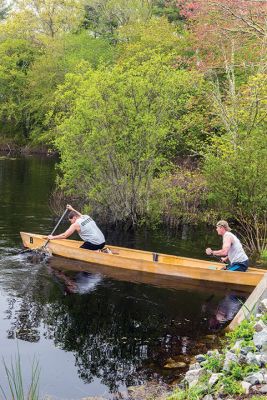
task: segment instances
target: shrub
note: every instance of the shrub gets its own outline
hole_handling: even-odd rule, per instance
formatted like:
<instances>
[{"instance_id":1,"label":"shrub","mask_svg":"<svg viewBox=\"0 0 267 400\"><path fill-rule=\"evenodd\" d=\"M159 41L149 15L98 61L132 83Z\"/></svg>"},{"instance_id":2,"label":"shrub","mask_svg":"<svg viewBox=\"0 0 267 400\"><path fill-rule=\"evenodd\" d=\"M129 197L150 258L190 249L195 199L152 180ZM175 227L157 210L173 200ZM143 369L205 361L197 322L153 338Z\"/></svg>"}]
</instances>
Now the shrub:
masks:
<instances>
[{"instance_id":1,"label":"shrub","mask_svg":"<svg viewBox=\"0 0 267 400\"><path fill-rule=\"evenodd\" d=\"M253 324L254 326L254 319L249 320L251 321L245 320L243 320L239 326L232 332L226 334L226 335L230 340L230 344L234 344L237 340L242 339L244 340L244 344L249 344L253 337L254 331Z\"/></svg>"}]
</instances>

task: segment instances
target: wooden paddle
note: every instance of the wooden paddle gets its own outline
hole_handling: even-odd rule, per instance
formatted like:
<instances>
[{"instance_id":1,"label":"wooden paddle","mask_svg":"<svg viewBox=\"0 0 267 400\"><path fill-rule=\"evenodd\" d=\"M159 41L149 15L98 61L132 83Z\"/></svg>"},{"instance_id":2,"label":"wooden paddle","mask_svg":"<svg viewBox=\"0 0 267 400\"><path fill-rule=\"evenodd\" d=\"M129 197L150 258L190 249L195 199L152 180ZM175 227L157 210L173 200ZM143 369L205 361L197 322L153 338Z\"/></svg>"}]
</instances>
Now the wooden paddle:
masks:
<instances>
[{"instance_id":1,"label":"wooden paddle","mask_svg":"<svg viewBox=\"0 0 267 400\"><path fill-rule=\"evenodd\" d=\"M68 211L68 209L65 209L65 210L58 222L54 228L50 235L53 235L56 230L65 216ZM41 248L41 249L45 249L48 243L49 243L49 239L48 238L46 242Z\"/></svg>"},{"instance_id":2,"label":"wooden paddle","mask_svg":"<svg viewBox=\"0 0 267 400\"><path fill-rule=\"evenodd\" d=\"M35 249L27 249L20 252L20 254L25 253L29 253L31 252L35 254L44 252L43 253L47 254L48 251L46 249L48 242L49 244L49 240L48 238L44 245L39 248ZM66 208L64 212L58 221L56 225L52 231L51 234L52 236L56 230L65 216L68 211Z\"/></svg>"}]
</instances>

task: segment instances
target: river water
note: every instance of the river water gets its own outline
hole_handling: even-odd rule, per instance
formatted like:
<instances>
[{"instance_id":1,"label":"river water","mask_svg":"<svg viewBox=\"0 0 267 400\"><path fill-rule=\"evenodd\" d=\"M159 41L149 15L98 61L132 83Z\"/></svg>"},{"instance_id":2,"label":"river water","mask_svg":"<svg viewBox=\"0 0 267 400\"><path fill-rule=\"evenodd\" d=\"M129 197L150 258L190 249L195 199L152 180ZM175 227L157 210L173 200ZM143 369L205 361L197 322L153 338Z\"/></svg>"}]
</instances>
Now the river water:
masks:
<instances>
[{"instance_id":1,"label":"river water","mask_svg":"<svg viewBox=\"0 0 267 400\"><path fill-rule=\"evenodd\" d=\"M0 355L9 367L19 354L22 365L25 388L30 383L33 360L38 361L40 368L40 394L59 399L78 399L88 396L118 397L119 393L127 393L127 387L151 380L174 382L185 372L193 356L216 345L216 334L219 329L218 313L227 320L231 319L249 293L237 292L231 288L204 284L194 285L185 281L151 276L147 274L119 271L92 265L88 273L81 272L81 263L54 257L47 262L37 264L27 259L27 255L19 254L21 247L19 232L26 231L47 234L52 230L54 223L48 206L49 196L54 187L55 171L55 160L50 158L1 156L0 164ZM207 245L219 246L220 242L215 231L196 230L175 233L141 231L133 235L110 231L106 232L108 242L152 251L204 258L203 250ZM8 385L3 363L0 361L0 384L7 391Z\"/></svg>"}]
</instances>

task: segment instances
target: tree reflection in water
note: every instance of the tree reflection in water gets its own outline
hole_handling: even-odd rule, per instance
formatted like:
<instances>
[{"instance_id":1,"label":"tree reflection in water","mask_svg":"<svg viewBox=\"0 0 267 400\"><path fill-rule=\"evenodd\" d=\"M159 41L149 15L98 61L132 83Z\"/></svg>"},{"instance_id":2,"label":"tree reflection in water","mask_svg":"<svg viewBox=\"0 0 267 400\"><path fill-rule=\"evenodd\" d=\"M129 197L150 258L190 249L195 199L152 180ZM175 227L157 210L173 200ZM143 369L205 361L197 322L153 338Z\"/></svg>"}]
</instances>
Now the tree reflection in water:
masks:
<instances>
[{"instance_id":1,"label":"tree reflection in water","mask_svg":"<svg viewBox=\"0 0 267 400\"><path fill-rule=\"evenodd\" d=\"M132 385L141 383L155 375L169 379L179 375L183 370L176 370L171 374L162 371L169 357L189 363L191 356L205 350L199 346L211 346L215 344L203 343L203 337L208 331L209 312L201 308L207 299L217 305L221 297L210 293L204 290L199 292L159 288L141 283L132 283L113 280L102 275L91 273L66 273L42 266L37 270L34 276L27 277L22 289L19 281L13 290L17 290L16 300L10 301L8 313L11 325L7 335L11 338L18 338L29 341L38 342L40 335L53 341L56 347L73 353L79 376L85 382L90 384L96 376L114 394L120 385Z\"/></svg>"}]
</instances>

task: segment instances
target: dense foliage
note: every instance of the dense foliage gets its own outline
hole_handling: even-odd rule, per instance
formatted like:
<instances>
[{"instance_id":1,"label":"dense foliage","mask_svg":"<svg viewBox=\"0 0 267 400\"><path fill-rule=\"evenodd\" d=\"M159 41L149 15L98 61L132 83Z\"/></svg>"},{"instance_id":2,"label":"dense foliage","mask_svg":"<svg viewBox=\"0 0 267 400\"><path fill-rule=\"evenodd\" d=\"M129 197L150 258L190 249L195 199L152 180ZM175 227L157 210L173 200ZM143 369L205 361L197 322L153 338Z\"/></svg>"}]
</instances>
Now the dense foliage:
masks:
<instances>
[{"instance_id":1,"label":"dense foliage","mask_svg":"<svg viewBox=\"0 0 267 400\"><path fill-rule=\"evenodd\" d=\"M143 223L157 224L163 221L169 224L211 222L220 217L231 218L239 223L250 251L261 252L266 248L267 218L266 214L267 144L266 127L267 123L266 36L267 5L266 1L154 0L48 0L17 0L12 7L0 2L0 143L27 145L45 144L56 149L60 154L58 186L66 193L79 199L81 205L100 216L107 222L121 222L127 226Z\"/></svg>"}]
</instances>

